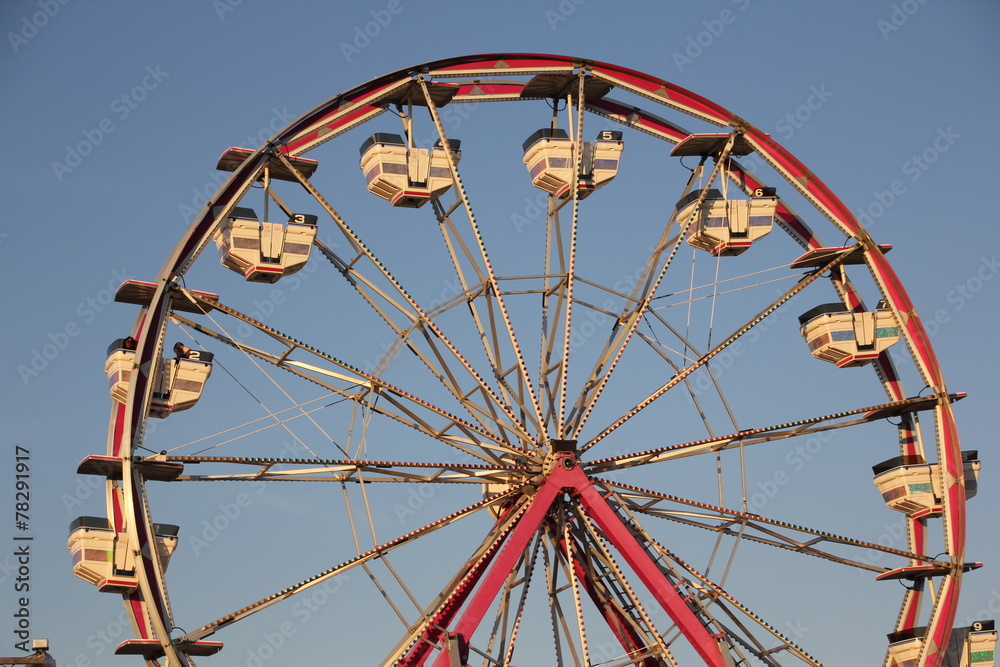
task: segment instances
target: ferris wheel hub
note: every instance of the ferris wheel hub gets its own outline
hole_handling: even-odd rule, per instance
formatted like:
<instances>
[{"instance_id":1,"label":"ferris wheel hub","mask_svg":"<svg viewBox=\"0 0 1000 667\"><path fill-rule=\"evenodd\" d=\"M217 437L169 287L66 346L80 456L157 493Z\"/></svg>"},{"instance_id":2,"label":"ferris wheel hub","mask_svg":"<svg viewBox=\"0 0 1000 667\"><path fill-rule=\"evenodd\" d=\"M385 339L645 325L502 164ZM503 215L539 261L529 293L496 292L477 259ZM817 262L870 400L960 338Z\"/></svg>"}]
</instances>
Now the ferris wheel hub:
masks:
<instances>
[{"instance_id":1,"label":"ferris wheel hub","mask_svg":"<svg viewBox=\"0 0 1000 667\"><path fill-rule=\"evenodd\" d=\"M565 440L553 439L549 441L549 448L542 463L542 472L543 476L548 476L559 467L565 470L572 470L578 465L577 454L577 440Z\"/></svg>"}]
</instances>

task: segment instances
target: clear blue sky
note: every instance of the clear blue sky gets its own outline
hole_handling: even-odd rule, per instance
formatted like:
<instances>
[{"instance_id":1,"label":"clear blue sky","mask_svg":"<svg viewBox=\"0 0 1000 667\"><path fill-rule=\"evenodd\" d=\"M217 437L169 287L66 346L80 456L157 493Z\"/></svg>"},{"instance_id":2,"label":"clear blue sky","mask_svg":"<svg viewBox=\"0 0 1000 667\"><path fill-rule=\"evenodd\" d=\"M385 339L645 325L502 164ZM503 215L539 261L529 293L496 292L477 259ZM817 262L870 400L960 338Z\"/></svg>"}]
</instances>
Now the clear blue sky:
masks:
<instances>
[{"instance_id":1,"label":"clear blue sky","mask_svg":"<svg viewBox=\"0 0 1000 667\"><path fill-rule=\"evenodd\" d=\"M31 451L31 627L34 636L48 636L60 665L135 665L135 659L111 657L102 633L120 641L120 603L71 576L65 541L69 522L80 514L103 514L103 496L75 475L76 463L86 454L104 452L109 401L103 367L106 345L132 326L133 308L108 302L122 278L151 279L217 181L215 159L229 145L256 147L288 121L337 93L382 74L438 58L478 53L523 52L563 54L610 62L662 77L726 106L777 138L831 187L881 242L895 246L890 259L929 326L951 390L971 395L956 407L964 449L979 449L983 464L980 495L970 502L969 558L987 565L966 579L960 621L1000 607L999 540L990 508L1000 503L996 453L998 356L994 353L1000 301L1000 240L990 183L997 142L992 120L1000 101L1000 5L988 0L804 3L752 0L677 2L379 0L348 3L211 0L158 3L11 0L0 6L0 77L5 91L0 108L7 158L1 163L0 274L3 278L2 436L0 555L12 551L15 445ZM248 549L246 577L289 582L323 560L300 558L311 539L273 537L282 515L312 514L318 530L350 541L344 525L312 490L298 504L286 506L270 491L260 493L260 515L246 514L202 555L182 542L174 568L185 574L174 604L192 613L186 631L209 619L198 614L200 581L243 566L237 559ZM313 615L288 609L219 638L228 646L207 665L249 665L254 651L287 622L296 634L278 649L270 664L312 664L322 639L339 623L329 606ZM811 627L803 644L825 631L808 612L816 605L890 630L896 603L874 610L862 599L816 599L810 582L776 626ZM870 495L864 504L837 496L835 478L814 501L825 516L833 506L849 513L881 512L865 538L877 541L881 524L897 520ZM207 499L191 499L181 540L218 515L237 491L213 488ZM840 637L826 664L878 664L883 645ZM14 579L2 568L0 579L0 655L13 654ZM347 581L338 614L382 604L360 574ZM851 465L862 472L879 460L863 452ZM519 211L498 194L501 220ZM804 499L810 496L805 476L790 483ZM251 599L230 589L232 607ZM842 464L822 465L834 478ZM358 643L381 641L374 630ZM292 575L270 578L287 564Z\"/></svg>"}]
</instances>

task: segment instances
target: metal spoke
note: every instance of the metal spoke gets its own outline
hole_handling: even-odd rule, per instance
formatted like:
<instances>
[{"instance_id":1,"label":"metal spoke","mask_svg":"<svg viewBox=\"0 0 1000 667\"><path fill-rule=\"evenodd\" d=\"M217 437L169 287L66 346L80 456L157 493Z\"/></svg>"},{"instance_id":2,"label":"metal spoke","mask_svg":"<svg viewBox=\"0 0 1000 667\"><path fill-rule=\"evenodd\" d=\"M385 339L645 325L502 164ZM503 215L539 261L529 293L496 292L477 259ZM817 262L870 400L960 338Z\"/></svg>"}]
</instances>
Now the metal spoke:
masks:
<instances>
[{"instance_id":1,"label":"metal spoke","mask_svg":"<svg viewBox=\"0 0 1000 667\"><path fill-rule=\"evenodd\" d=\"M804 277L793 287L788 290L732 334L675 375L659 388L655 390L633 408L629 410L621 417L605 428L597 435L581 447L581 452L591 448L623 424L638 414L673 387L679 384L693 372L706 365L709 361L796 295L817 279L824 273L845 261L852 249L846 249L823 268Z\"/></svg>"},{"instance_id":2,"label":"metal spoke","mask_svg":"<svg viewBox=\"0 0 1000 667\"><path fill-rule=\"evenodd\" d=\"M933 409L939 400L936 396L912 397L912 398L859 408L841 412L745 430L729 434L628 454L591 461L587 465L588 471L601 473L707 453L713 453L749 445L778 441L789 438L870 423L908 412ZM951 395L948 400L957 400L962 395ZM849 420L844 418L857 415L862 416Z\"/></svg>"},{"instance_id":3,"label":"metal spoke","mask_svg":"<svg viewBox=\"0 0 1000 667\"><path fill-rule=\"evenodd\" d=\"M584 70L577 74L577 90L576 99L577 117L575 123L569 123L573 152L570 159L574 167L570 181L571 218L565 287L565 316L563 324L562 355L562 369L558 393L558 411L556 425L558 438L572 438L566 412L566 405L568 397L568 385L570 370L570 357L572 326L572 318L579 224L579 205L580 201L579 182L582 165L584 104ZM567 112L573 108L573 93L567 93Z\"/></svg>"},{"instance_id":4,"label":"metal spoke","mask_svg":"<svg viewBox=\"0 0 1000 667\"><path fill-rule=\"evenodd\" d=\"M739 653L741 648L749 649L758 659L769 660L771 655L777 652L784 651L813 667L823 667L820 663L733 597L718 585L676 556L651 536L635 518L628 503L617 503L618 511L624 514L624 520L659 566L678 589L687 592L687 600L702 618L706 626L714 628L720 637L726 640L729 650ZM767 648L747 630L752 623L779 642L778 647ZM720 609L743 629L742 637L722 623L713 613L712 609ZM619 500L619 494L612 494L612 499Z\"/></svg>"},{"instance_id":5,"label":"metal spoke","mask_svg":"<svg viewBox=\"0 0 1000 667\"><path fill-rule=\"evenodd\" d=\"M530 419L540 432L542 421L538 399L508 312L499 288L495 271L487 252L486 245L472 209L470 200L451 152L447 150L445 152L453 178L456 193L462 202L478 247L483 270L488 278L490 290L498 308L506 331L506 336L515 359L515 363L519 370L519 380L526 388L531 410ZM423 91L427 106L443 146L449 146L448 139L436 107L427 85L426 77L421 74L417 79ZM501 375L504 367L500 358L498 345L494 343L492 353L496 355L495 371Z\"/></svg>"},{"instance_id":6,"label":"metal spoke","mask_svg":"<svg viewBox=\"0 0 1000 667\"><path fill-rule=\"evenodd\" d=\"M160 461L188 464L230 464L255 467L252 472L196 475L189 474L176 477L176 481L327 481L363 484L384 482L480 484L489 482L499 484L510 482L512 473L530 474L530 469L524 467L450 463L418 463L394 461L376 461L321 459L292 459L196 456L164 456L155 455L144 459L149 463Z\"/></svg>"},{"instance_id":7,"label":"metal spoke","mask_svg":"<svg viewBox=\"0 0 1000 667\"><path fill-rule=\"evenodd\" d=\"M600 480L602 485L611 490L619 505L635 512L713 531L742 539L785 549L881 574L890 569L834 554L816 545L837 545L866 550L873 550L937 567L949 567L948 563L933 556L918 554L827 532L763 517L757 514L728 509L607 480ZM692 509L674 509L672 505L678 505ZM796 532L806 537L793 537Z\"/></svg>"},{"instance_id":8,"label":"metal spoke","mask_svg":"<svg viewBox=\"0 0 1000 667\"><path fill-rule=\"evenodd\" d=\"M240 342L186 318L173 316L180 322L199 332L310 381L340 396L357 401L365 400L371 392L377 392L381 399L396 408L400 412L393 412L383 407L372 405L370 409L414 428L480 459L499 461L498 457L492 450L517 455L520 450L506 445L496 436L405 391L284 334L254 321L242 314L216 302L214 307L238 319L255 324L272 338L285 346L285 350L278 354L265 351ZM312 355L336 367L336 372L289 358L295 352ZM415 409L425 410L445 419L446 425L435 428L416 414ZM346 389L332 383L331 379L354 385ZM462 433L461 437L447 435L453 428ZM482 451L470 448L471 442L480 447Z\"/></svg>"},{"instance_id":9,"label":"metal spoke","mask_svg":"<svg viewBox=\"0 0 1000 667\"><path fill-rule=\"evenodd\" d=\"M672 235L672 229L677 221L676 211L669 216L667 223L644 268L643 273L623 311L617 319L615 328L587 381L575 408L576 417L572 431L574 438L579 434L596 402L611 376L636 330L650 306L652 299L675 256L687 232L698 214L694 211L680 226L676 233ZM732 132L697 200L694 209L698 210L706 198L710 188L726 160L735 140L736 132ZM688 193L704 168L700 165L692 173L683 194ZM665 259L661 259L668 246L670 250ZM634 308L628 308L628 303L636 304Z\"/></svg>"},{"instance_id":10,"label":"metal spoke","mask_svg":"<svg viewBox=\"0 0 1000 667\"><path fill-rule=\"evenodd\" d=\"M461 293L455 299L461 297L468 307L479 338L484 344L484 349L506 405L519 407L521 422L529 422L534 411L529 408L523 393L524 385L520 375L516 375L514 387L510 386L509 376L516 366L505 369L500 357L500 343L497 337L497 321L489 278L478 264L449 216L460 204L460 200L446 210L438 198L431 201L461 288ZM471 282L463 267L464 263L471 265L475 282ZM485 300L485 315L480 313L479 300Z\"/></svg>"},{"instance_id":11,"label":"metal spoke","mask_svg":"<svg viewBox=\"0 0 1000 667\"><path fill-rule=\"evenodd\" d=\"M326 211L335 222L357 256L346 263L322 243L316 242L317 246L343 274L368 303L372 305L398 336L408 339L411 327L424 328L443 344L450 354L476 383L475 391L484 396L489 404L507 414L510 422L503 424L503 428L517 431L516 419L501 399L493 391L437 326L367 247L356 233L350 229L340 216L314 186L279 152L278 156L296 176L301 184ZM478 417L483 408L474 405L467 397L471 393L447 381L453 374L435 366L427 356L418 354L422 361L462 404ZM406 304L394 300L363 276L356 264L362 259L366 260L369 267L390 284L393 290ZM379 303L382 299L409 320L406 327L394 324L388 312ZM443 362L443 354L434 354L438 362ZM432 336L425 336L426 341Z\"/></svg>"},{"instance_id":12,"label":"metal spoke","mask_svg":"<svg viewBox=\"0 0 1000 667\"><path fill-rule=\"evenodd\" d=\"M381 559L384 554L464 518L484 508L497 499L493 498L483 500L408 533L372 548L353 558L301 581L207 624L192 632L186 634L180 639L190 641L197 641L209 636L221 629L264 609L335 577L349 570L373 560ZM519 489L514 489L502 495L506 497L513 497L519 493ZM489 543L495 546L495 539Z\"/></svg>"},{"instance_id":13,"label":"metal spoke","mask_svg":"<svg viewBox=\"0 0 1000 667\"><path fill-rule=\"evenodd\" d=\"M567 299L566 277L568 273L559 215L560 207L554 197L550 195L547 199L545 250L545 270L541 306L541 341L539 378L545 424L547 428L557 429L555 422L558 418L558 394L562 386L565 367L563 355L558 354L555 349L559 326L565 311Z\"/></svg>"}]
</instances>

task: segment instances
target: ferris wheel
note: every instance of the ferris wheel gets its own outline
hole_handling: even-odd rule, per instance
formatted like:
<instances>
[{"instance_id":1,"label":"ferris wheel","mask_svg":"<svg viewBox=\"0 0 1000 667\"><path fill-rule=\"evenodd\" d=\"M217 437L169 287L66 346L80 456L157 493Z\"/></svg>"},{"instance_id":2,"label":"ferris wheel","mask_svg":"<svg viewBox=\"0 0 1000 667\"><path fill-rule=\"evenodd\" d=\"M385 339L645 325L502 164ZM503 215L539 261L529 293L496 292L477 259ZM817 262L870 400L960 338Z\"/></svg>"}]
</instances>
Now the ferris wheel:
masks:
<instances>
[{"instance_id":1,"label":"ferris wheel","mask_svg":"<svg viewBox=\"0 0 1000 667\"><path fill-rule=\"evenodd\" d=\"M978 455L960 448L950 394L920 318L880 246L820 179L768 135L716 103L656 77L609 63L539 54L492 54L440 60L388 74L331 97L257 148L225 149L217 168L231 174L182 237L152 282L127 281L115 298L139 307L134 327L111 343L106 362L112 401L107 452L85 457L78 472L107 478L107 516L77 518L69 536L75 575L123 599L135 634L115 650L152 664L187 665L223 650L227 633L346 582L366 598L307 607L286 639L321 624L332 651L351 664L416 665L822 665L831 644L876 639L883 666L992 665L997 636L990 619L958 627L957 606L963 574L981 565L966 559L966 502L976 491ZM872 597L853 602L885 623L860 629L835 605L829 625L798 633L788 619L860 586Z\"/></svg>"}]
</instances>

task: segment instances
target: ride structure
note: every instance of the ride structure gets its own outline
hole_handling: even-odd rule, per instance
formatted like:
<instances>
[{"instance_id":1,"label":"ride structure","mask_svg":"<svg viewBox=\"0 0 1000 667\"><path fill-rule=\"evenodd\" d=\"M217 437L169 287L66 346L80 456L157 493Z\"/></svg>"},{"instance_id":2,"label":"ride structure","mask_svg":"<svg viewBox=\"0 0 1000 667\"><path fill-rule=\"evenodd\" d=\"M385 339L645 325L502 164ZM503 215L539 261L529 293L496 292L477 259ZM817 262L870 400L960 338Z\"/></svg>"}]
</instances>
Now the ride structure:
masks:
<instances>
[{"instance_id":1,"label":"ride structure","mask_svg":"<svg viewBox=\"0 0 1000 667\"><path fill-rule=\"evenodd\" d=\"M977 488L978 454L960 447L950 393L924 327L885 252L819 178L764 132L717 104L659 78L607 63L539 54L494 54L440 60L389 74L335 96L298 118L258 149L229 148L217 166L232 173L177 244L153 282L127 281L115 298L140 307L132 330L110 346L106 363L112 406L107 450L83 459L78 472L106 479L108 516L77 518L68 539L77 576L124 601L134 634L115 649L154 665L186 666L222 650L225 630L281 603L365 576L372 599L347 611L331 603L323 634L350 664L451 667L529 663L658 666L819 665L848 636L859 645L877 645L883 667L990 667L997 635L990 620L955 628L962 577L982 564L966 560L966 502ZM252 581L226 567L212 569L183 549L186 532L216 501L218 486L257 484L303 508L309 480L337 490L304 525L293 511L267 526L243 555L259 558ZM880 629L826 599L808 611L827 614L815 652L757 610L798 589L796 577L839 593L860 583L879 590L901 583L902 600ZM836 510L773 465L821 448L826 459L810 471L837 485ZM285 530L308 546L270 567ZM241 522L265 512L244 493L235 496ZM877 532L890 520L899 522L903 543L883 544ZM593 142L583 141L587 117L602 124ZM856 474L887 455L861 489ZM327 535L317 523L332 516L341 532ZM213 240L226 273L203 252ZM323 565L295 574L308 555ZM858 521L847 535L825 526ZM786 314L805 308L798 329ZM685 116L705 131L682 129Z\"/></svg>"}]
</instances>

